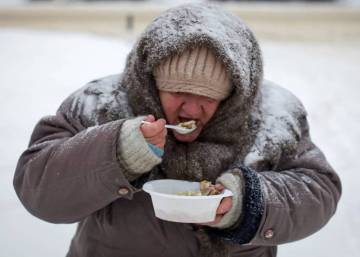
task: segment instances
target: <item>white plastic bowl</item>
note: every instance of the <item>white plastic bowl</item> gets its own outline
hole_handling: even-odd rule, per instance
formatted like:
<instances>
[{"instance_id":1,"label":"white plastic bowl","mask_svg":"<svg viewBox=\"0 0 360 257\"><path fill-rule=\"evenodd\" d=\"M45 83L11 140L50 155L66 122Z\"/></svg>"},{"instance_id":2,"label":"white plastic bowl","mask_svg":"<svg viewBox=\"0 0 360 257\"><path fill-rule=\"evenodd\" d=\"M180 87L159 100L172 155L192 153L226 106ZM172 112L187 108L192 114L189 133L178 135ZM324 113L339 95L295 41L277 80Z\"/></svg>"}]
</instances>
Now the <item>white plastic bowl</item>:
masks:
<instances>
[{"instance_id":1,"label":"white plastic bowl","mask_svg":"<svg viewBox=\"0 0 360 257\"><path fill-rule=\"evenodd\" d=\"M202 223L214 221L216 216L216 210L222 198L232 196L232 192L226 189L220 195L204 196L186 196L176 195L176 193L188 191L200 191L200 182L192 182L180 180L164 179L162 180L156 180L148 182L143 185L143 190L151 195L151 197L155 213L155 216L161 219L169 221L185 223Z\"/></svg>"}]
</instances>

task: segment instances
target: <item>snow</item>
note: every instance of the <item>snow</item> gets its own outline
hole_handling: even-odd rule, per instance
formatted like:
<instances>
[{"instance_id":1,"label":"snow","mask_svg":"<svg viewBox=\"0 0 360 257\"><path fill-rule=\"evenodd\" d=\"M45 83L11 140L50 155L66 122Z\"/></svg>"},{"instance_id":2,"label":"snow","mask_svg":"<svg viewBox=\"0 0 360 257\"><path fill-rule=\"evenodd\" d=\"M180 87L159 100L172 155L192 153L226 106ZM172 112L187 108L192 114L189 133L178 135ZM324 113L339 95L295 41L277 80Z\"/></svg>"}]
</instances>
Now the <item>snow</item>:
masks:
<instances>
[{"instance_id":1,"label":"snow","mask_svg":"<svg viewBox=\"0 0 360 257\"><path fill-rule=\"evenodd\" d=\"M146 64L146 69L150 69L170 53L174 51L182 51L189 43L192 44L196 42L207 45L209 43L214 45L214 54L222 60L227 67L230 73L238 74L238 76L232 76L232 81L236 84L242 85L242 95L247 96L252 95L253 88L250 85L250 80L259 76L262 71L259 67L260 63L257 46L252 43L252 35L248 27L235 16L212 5L205 5L199 4L186 5L181 8L170 9L158 16L145 31L138 43L143 46L147 56L151 61ZM150 46L152 47L152 51L145 50ZM186 16L192 17L189 19L182 19ZM252 72L249 71L252 66Z\"/></svg>"},{"instance_id":2,"label":"snow","mask_svg":"<svg viewBox=\"0 0 360 257\"><path fill-rule=\"evenodd\" d=\"M35 31L0 29L0 108L1 112L0 135L1 146L0 151L1 160L0 165L0 208L0 241L1 248L0 257L43 256L65 256L71 238L75 229L74 225L55 225L46 223L31 216L22 206L16 196L12 186L12 178L17 160L21 153L26 148L33 128L40 117L54 113L64 98L91 80L100 77L119 72L124 67L126 54L129 50L129 45L123 42L94 36L65 33L53 33L45 31Z\"/></svg>"},{"instance_id":3,"label":"snow","mask_svg":"<svg viewBox=\"0 0 360 257\"><path fill-rule=\"evenodd\" d=\"M360 107L358 100L360 96L359 79L360 65L358 61L360 57L360 51L355 43L342 44L320 43L298 43L288 44L267 42L263 45L265 69L265 77L287 87L297 96L301 99L309 114L310 131L315 142L325 154L330 163L338 172L342 180L343 188L343 193L336 215L321 231L306 239L280 248L279 255L288 257L297 256L358 256L360 248L360 221L359 217L360 207L360 197L358 192L360 177L359 170L360 166L357 162L358 154L357 146L360 141Z\"/></svg>"},{"instance_id":4,"label":"snow","mask_svg":"<svg viewBox=\"0 0 360 257\"><path fill-rule=\"evenodd\" d=\"M94 114L93 111L94 109L99 110L106 106L111 109L115 109L118 104L112 92L116 89L119 77L117 75L109 76L100 80L95 80L91 82L91 85L87 84L73 95L75 99L70 109L71 112L76 112L77 115L83 114L88 120L93 120L97 126L99 119L99 114ZM125 94L122 92L117 96L120 97L125 98ZM124 100L125 102L128 100Z\"/></svg>"},{"instance_id":5,"label":"snow","mask_svg":"<svg viewBox=\"0 0 360 257\"><path fill-rule=\"evenodd\" d=\"M56 225L44 222L30 215L23 207L16 196L12 186L12 177L18 157L26 147L33 128L40 117L54 113L64 98L91 80L121 71L124 67L126 55L130 48L128 43L108 38L84 34L61 33L57 32L8 29L0 29L0 86L1 90L0 99L1 120L0 127L1 156L0 169L0 227L1 257L20 257L65 256L70 241L75 229L75 225ZM306 239L279 247L279 257L314 256L318 257L357 256L360 249L360 195L357 191L360 179L357 145L360 141L360 107L358 103L359 94L360 50L356 44L346 43L341 44L317 43L261 42L264 56L265 70L265 77L288 88L302 100L309 114L309 119L313 140L325 153L329 161L340 174L343 185L343 195L334 218L321 231Z\"/></svg>"},{"instance_id":6,"label":"snow","mask_svg":"<svg viewBox=\"0 0 360 257\"><path fill-rule=\"evenodd\" d=\"M263 119L256 137L255 143L250 150L249 154L245 157L244 164L252 167L256 162L260 162L266 160L275 160L280 158L281 153L276 146L281 145L285 148L289 149L294 147L297 143L296 139L301 133L301 129L296 118L305 114L302 105L296 97L289 91L284 88L279 88L277 85L270 81L266 81L261 89L262 98L260 108L263 115ZM269 146L275 146L270 151Z\"/></svg>"}]
</instances>

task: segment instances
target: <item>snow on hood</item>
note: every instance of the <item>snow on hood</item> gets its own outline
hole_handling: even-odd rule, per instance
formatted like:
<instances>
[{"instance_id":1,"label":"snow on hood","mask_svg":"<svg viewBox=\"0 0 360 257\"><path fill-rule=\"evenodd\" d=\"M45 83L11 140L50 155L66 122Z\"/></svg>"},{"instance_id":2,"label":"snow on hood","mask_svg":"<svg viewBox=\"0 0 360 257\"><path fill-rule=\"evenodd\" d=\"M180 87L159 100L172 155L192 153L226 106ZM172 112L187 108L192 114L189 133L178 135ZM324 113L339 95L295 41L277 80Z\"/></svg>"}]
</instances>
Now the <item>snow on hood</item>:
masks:
<instances>
[{"instance_id":1,"label":"snow on hood","mask_svg":"<svg viewBox=\"0 0 360 257\"><path fill-rule=\"evenodd\" d=\"M202 4L187 4L169 9L156 18L147 28L140 37L129 55L121 84L127 89L129 96L129 102L133 109L135 114L139 115L152 113L163 117L152 71L163 59L181 52L188 48L194 48L200 46L206 46L214 51L216 56L221 59L231 77L234 89L232 95L225 101L217 112L217 116L221 116L224 122L224 113L241 114L248 113L255 100L263 75L263 69L261 53L257 42L252 32L239 18L223 10L216 5Z\"/></svg>"}]
</instances>

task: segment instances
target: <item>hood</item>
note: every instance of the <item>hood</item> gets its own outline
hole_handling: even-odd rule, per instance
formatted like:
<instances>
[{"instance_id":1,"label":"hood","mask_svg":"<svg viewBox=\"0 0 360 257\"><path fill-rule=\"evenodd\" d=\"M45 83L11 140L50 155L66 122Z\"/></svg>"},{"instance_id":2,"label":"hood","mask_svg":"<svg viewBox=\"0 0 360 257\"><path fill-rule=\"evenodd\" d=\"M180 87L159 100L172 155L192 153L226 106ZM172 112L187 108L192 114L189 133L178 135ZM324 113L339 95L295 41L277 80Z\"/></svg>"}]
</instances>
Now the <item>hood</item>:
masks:
<instances>
[{"instance_id":1,"label":"hood","mask_svg":"<svg viewBox=\"0 0 360 257\"><path fill-rule=\"evenodd\" d=\"M241 158L253 142L258 124L257 119L257 113L259 97L259 88L262 82L263 70L261 54L258 44L253 34L247 26L237 17L224 11L216 5L202 4L186 4L166 11L156 18L147 28L140 37L129 54L121 82L121 86L127 91L129 104L135 116L153 114L157 118L164 118L153 74L154 68L166 58L181 52L188 48L192 48L200 46L205 46L212 50L217 58L223 62L231 78L233 89L231 95L226 99L222 101L218 109L212 118L206 125L197 140L184 146L176 142L170 134L167 141L165 152L173 154L172 158L181 163L180 158L184 159L181 170L186 170L190 173L198 173L197 178L201 177L200 166L209 174L216 169L221 170L234 161L235 156ZM171 157L164 154L163 167L169 162L169 168L171 164ZM207 160L212 156L217 163L212 163ZM219 158L219 152L223 153L223 159ZM191 160L187 158L191 154Z\"/></svg>"},{"instance_id":2,"label":"hood","mask_svg":"<svg viewBox=\"0 0 360 257\"><path fill-rule=\"evenodd\" d=\"M213 50L216 56L222 60L231 78L234 90L232 96L223 103L235 101L237 106L242 105L244 110L249 108L252 104L260 86L263 74L263 70L261 54L258 44L252 32L238 17L226 12L215 5L195 4L186 4L166 11L156 18L147 28L140 37L128 56L122 84L128 90L130 103L136 115L140 115L152 113L163 117L152 71L158 64L169 56L182 52L187 48L192 48L203 45ZM220 108L218 113L222 113ZM146 105L138 103L146 103Z\"/></svg>"}]
</instances>

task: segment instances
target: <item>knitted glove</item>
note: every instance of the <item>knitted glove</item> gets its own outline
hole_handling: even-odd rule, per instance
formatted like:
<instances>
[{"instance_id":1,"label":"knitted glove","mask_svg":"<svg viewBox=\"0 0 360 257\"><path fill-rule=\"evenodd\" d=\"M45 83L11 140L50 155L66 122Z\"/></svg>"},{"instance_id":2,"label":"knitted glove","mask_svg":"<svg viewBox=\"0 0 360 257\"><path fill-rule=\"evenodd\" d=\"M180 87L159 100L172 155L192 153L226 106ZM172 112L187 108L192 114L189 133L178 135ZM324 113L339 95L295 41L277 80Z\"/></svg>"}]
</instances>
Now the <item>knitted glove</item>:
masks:
<instances>
[{"instance_id":1,"label":"knitted glove","mask_svg":"<svg viewBox=\"0 0 360 257\"><path fill-rule=\"evenodd\" d=\"M244 181L242 173L234 173L228 172L222 174L217 180L216 182L222 184L227 189L233 192L233 203L232 207L229 212L226 213L218 224L211 225L211 227L223 229L230 227L239 221L242 210L243 202Z\"/></svg>"},{"instance_id":2,"label":"knitted glove","mask_svg":"<svg viewBox=\"0 0 360 257\"><path fill-rule=\"evenodd\" d=\"M124 174L129 180L133 180L145 173L149 171L155 166L159 164L162 160L150 147L140 130L141 121L145 118L143 117L137 117L137 118L126 120L122 125L117 144L117 151L118 159L125 168Z\"/></svg>"}]
</instances>

